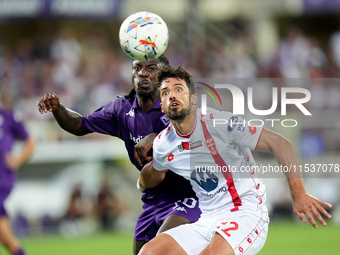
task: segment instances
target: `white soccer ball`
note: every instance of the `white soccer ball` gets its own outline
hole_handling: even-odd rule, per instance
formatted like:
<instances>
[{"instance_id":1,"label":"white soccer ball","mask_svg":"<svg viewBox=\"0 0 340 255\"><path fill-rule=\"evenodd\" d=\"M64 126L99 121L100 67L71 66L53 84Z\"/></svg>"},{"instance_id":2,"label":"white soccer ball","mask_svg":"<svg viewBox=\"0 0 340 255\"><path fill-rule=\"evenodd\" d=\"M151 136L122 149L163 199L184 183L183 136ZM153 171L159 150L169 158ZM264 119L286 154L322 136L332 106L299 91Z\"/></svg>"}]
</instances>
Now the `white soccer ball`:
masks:
<instances>
[{"instance_id":1,"label":"white soccer ball","mask_svg":"<svg viewBox=\"0 0 340 255\"><path fill-rule=\"evenodd\" d=\"M130 57L137 60L142 61L148 61L153 58L158 58L166 49L168 45L169 36L168 29L166 24L161 17L153 13L149 12L138 12L127 17L120 27L119 36L120 44L124 52Z\"/></svg>"}]
</instances>

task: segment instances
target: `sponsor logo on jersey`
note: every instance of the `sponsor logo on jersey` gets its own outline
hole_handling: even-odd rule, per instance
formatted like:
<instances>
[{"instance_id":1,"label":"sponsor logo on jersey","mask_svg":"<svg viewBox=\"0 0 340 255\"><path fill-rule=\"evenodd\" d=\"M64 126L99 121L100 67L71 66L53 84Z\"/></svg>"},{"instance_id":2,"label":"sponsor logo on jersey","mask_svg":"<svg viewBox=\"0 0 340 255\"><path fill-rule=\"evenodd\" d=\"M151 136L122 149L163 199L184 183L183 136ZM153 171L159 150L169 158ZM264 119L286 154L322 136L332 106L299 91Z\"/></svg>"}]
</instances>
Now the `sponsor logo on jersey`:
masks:
<instances>
[{"instance_id":1,"label":"sponsor logo on jersey","mask_svg":"<svg viewBox=\"0 0 340 255\"><path fill-rule=\"evenodd\" d=\"M170 163L174 158L174 155L171 153L167 158L167 159Z\"/></svg>"},{"instance_id":2,"label":"sponsor logo on jersey","mask_svg":"<svg viewBox=\"0 0 340 255\"><path fill-rule=\"evenodd\" d=\"M174 207L173 210L176 211L182 211L186 213L187 213L187 210L183 207Z\"/></svg>"},{"instance_id":3,"label":"sponsor logo on jersey","mask_svg":"<svg viewBox=\"0 0 340 255\"><path fill-rule=\"evenodd\" d=\"M161 119L162 123L166 126L170 123L170 119L164 114L160 119Z\"/></svg>"},{"instance_id":4,"label":"sponsor logo on jersey","mask_svg":"<svg viewBox=\"0 0 340 255\"><path fill-rule=\"evenodd\" d=\"M140 142L145 136L143 136L139 135L138 137L134 137L131 133L129 133L130 137L130 141L131 140L136 144Z\"/></svg>"},{"instance_id":5,"label":"sponsor logo on jersey","mask_svg":"<svg viewBox=\"0 0 340 255\"><path fill-rule=\"evenodd\" d=\"M209 137L206 141L206 144L210 151L212 155L214 155L218 152L216 146L214 139L210 138Z\"/></svg>"},{"instance_id":6,"label":"sponsor logo on jersey","mask_svg":"<svg viewBox=\"0 0 340 255\"><path fill-rule=\"evenodd\" d=\"M135 115L134 109L130 109L130 110L127 114L126 112L126 116L134 117Z\"/></svg>"},{"instance_id":7,"label":"sponsor logo on jersey","mask_svg":"<svg viewBox=\"0 0 340 255\"><path fill-rule=\"evenodd\" d=\"M238 117L236 116L232 116L230 120L229 119L228 131L232 131L235 127L237 123L238 125Z\"/></svg>"},{"instance_id":8,"label":"sponsor logo on jersey","mask_svg":"<svg viewBox=\"0 0 340 255\"><path fill-rule=\"evenodd\" d=\"M208 192L209 192L215 189L218 185L218 179L216 175L215 174L205 170L198 167L196 169L192 171L191 176L190 176L192 180L196 182L201 188Z\"/></svg>"},{"instance_id":9,"label":"sponsor logo on jersey","mask_svg":"<svg viewBox=\"0 0 340 255\"><path fill-rule=\"evenodd\" d=\"M248 126L249 130L249 133L252 135L254 135L257 131L256 127L252 126Z\"/></svg>"},{"instance_id":10,"label":"sponsor logo on jersey","mask_svg":"<svg viewBox=\"0 0 340 255\"><path fill-rule=\"evenodd\" d=\"M183 142L179 145L177 146L180 152L182 152L184 150L189 150L197 148L201 146L202 146L203 143L202 140L198 140L200 141L192 142Z\"/></svg>"},{"instance_id":11,"label":"sponsor logo on jersey","mask_svg":"<svg viewBox=\"0 0 340 255\"><path fill-rule=\"evenodd\" d=\"M202 195L204 195L204 196L212 198L216 195L220 193L224 193L228 192L228 190L227 186L222 186L224 187L220 187L219 189L212 193L203 193L202 191Z\"/></svg>"}]
</instances>

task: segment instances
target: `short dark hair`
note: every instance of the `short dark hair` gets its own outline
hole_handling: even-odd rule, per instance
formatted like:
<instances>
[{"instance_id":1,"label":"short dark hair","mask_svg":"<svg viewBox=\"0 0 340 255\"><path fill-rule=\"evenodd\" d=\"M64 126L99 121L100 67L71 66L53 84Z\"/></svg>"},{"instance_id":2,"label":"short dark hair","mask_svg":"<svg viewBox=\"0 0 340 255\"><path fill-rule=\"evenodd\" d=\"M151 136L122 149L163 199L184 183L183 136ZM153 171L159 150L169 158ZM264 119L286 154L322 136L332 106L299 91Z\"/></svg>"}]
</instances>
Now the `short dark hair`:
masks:
<instances>
[{"instance_id":1,"label":"short dark hair","mask_svg":"<svg viewBox=\"0 0 340 255\"><path fill-rule=\"evenodd\" d=\"M158 63L162 64L161 65L161 66L165 66L169 65L169 61L167 57L163 54L161 55L157 58Z\"/></svg>"},{"instance_id":2,"label":"short dark hair","mask_svg":"<svg viewBox=\"0 0 340 255\"><path fill-rule=\"evenodd\" d=\"M161 68L158 72L158 77L157 75L158 81L158 87L160 87L162 82L167 79L170 78L175 78L184 80L189 89L190 95L194 94L196 90L194 82L192 76L182 65L178 67L175 67L171 65L166 65Z\"/></svg>"}]
</instances>

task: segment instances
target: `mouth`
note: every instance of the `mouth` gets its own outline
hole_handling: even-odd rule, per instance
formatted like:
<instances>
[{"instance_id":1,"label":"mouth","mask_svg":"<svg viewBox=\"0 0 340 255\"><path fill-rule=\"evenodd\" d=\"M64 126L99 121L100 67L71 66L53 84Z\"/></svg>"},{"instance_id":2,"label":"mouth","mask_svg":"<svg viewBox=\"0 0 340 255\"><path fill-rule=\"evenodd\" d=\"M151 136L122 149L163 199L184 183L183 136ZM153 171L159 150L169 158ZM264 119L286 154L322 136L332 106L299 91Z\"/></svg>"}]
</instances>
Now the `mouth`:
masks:
<instances>
[{"instance_id":1,"label":"mouth","mask_svg":"<svg viewBox=\"0 0 340 255\"><path fill-rule=\"evenodd\" d=\"M138 87L143 88L149 88L151 86L151 82L147 80L143 79L145 80L143 80L138 83Z\"/></svg>"},{"instance_id":2,"label":"mouth","mask_svg":"<svg viewBox=\"0 0 340 255\"><path fill-rule=\"evenodd\" d=\"M173 101L172 103L171 101L170 108L170 109L174 109L179 107L180 106L179 102L175 101Z\"/></svg>"}]
</instances>

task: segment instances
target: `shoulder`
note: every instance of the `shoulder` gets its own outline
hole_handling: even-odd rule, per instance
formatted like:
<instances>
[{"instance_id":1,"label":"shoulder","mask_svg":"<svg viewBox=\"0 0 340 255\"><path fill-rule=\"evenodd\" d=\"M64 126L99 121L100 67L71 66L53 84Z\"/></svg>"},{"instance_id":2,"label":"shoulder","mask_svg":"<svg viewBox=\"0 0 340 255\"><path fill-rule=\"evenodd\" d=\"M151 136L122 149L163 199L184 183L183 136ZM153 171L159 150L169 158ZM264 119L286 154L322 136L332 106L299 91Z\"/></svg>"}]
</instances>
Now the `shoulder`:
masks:
<instances>
[{"instance_id":1,"label":"shoulder","mask_svg":"<svg viewBox=\"0 0 340 255\"><path fill-rule=\"evenodd\" d=\"M6 125L8 127L13 128L17 130L25 130L25 125L24 125L21 112L9 110L1 110L0 113L0 126Z\"/></svg>"},{"instance_id":2,"label":"shoulder","mask_svg":"<svg viewBox=\"0 0 340 255\"><path fill-rule=\"evenodd\" d=\"M229 139L230 135L234 135L233 134L234 129L243 123L243 119L240 117L228 111L221 111L211 108L207 108L207 114L203 115L200 115L199 119L204 122L207 128L208 132L212 134L212 135L216 135L220 137L223 137L223 139Z\"/></svg>"},{"instance_id":3,"label":"shoulder","mask_svg":"<svg viewBox=\"0 0 340 255\"><path fill-rule=\"evenodd\" d=\"M171 124L161 132L158 135L155 139L153 145L153 150L154 160L156 159L157 162L163 162L174 150L177 146L178 142L178 137L177 137L173 127Z\"/></svg>"},{"instance_id":4,"label":"shoulder","mask_svg":"<svg viewBox=\"0 0 340 255\"><path fill-rule=\"evenodd\" d=\"M82 119L86 121L92 119L108 119L106 120L113 119L117 119L121 117L125 117L125 114L129 112L131 105L128 104L128 100L127 100L123 98L117 98L109 102L92 112L84 116L83 117Z\"/></svg>"},{"instance_id":5,"label":"shoulder","mask_svg":"<svg viewBox=\"0 0 340 255\"><path fill-rule=\"evenodd\" d=\"M197 112L199 119L208 123L225 122L227 122L235 116L230 112L226 111L222 111L211 108L208 107L206 112L207 113L203 115L200 108Z\"/></svg>"},{"instance_id":6,"label":"shoulder","mask_svg":"<svg viewBox=\"0 0 340 255\"><path fill-rule=\"evenodd\" d=\"M17 122L21 122L22 120L22 114L20 112L11 110L0 110L0 113L5 119Z\"/></svg>"},{"instance_id":7,"label":"shoulder","mask_svg":"<svg viewBox=\"0 0 340 255\"><path fill-rule=\"evenodd\" d=\"M173 126L170 123L170 125L160 132L154 140L153 147L154 151L158 151L157 152L162 154L163 152L167 151L175 145L177 140Z\"/></svg>"},{"instance_id":8,"label":"shoulder","mask_svg":"<svg viewBox=\"0 0 340 255\"><path fill-rule=\"evenodd\" d=\"M108 104L112 103L111 104L113 105L116 106L120 105L118 106L124 106L126 105L131 106L132 104L131 99L124 97L120 96L116 96L118 97L116 98Z\"/></svg>"},{"instance_id":9,"label":"shoulder","mask_svg":"<svg viewBox=\"0 0 340 255\"><path fill-rule=\"evenodd\" d=\"M173 126L171 125L168 126L158 134L154 141L156 143L161 143L163 140L163 142L168 139L170 135L173 130Z\"/></svg>"},{"instance_id":10,"label":"shoulder","mask_svg":"<svg viewBox=\"0 0 340 255\"><path fill-rule=\"evenodd\" d=\"M128 112L131 107L131 103L128 99L120 97L117 97L117 98L109 102L108 103L101 107L101 111L103 111L109 113L117 113L123 110Z\"/></svg>"},{"instance_id":11,"label":"shoulder","mask_svg":"<svg viewBox=\"0 0 340 255\"><path fill-rule=\"evenodd\" d=\"M5 109L0 109L0 114L4 116L13 116L14 115L14 111Z\"/></svg>"}]
</instances>

